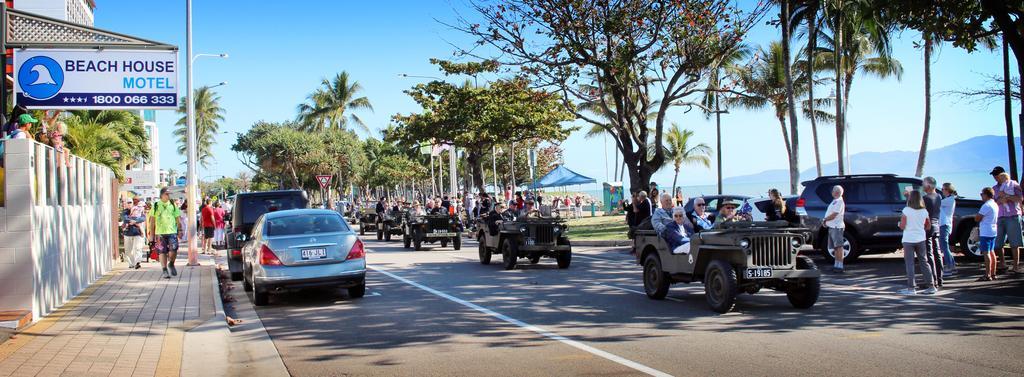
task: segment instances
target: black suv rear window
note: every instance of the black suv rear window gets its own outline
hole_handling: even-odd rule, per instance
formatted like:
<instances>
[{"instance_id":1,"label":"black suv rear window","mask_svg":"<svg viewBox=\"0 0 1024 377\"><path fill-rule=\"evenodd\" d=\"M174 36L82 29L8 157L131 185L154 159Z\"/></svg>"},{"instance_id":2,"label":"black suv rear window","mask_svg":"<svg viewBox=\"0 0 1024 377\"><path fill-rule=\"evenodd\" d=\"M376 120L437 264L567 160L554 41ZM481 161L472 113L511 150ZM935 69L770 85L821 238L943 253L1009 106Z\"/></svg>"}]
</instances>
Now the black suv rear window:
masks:
<instances>
[{"instance_id":1,"label":"black suv rear window","mask_svg":"<svg viewBox=\"0 0 1024 377\"><path fill-rule=\"evenodd\" d=\"M844 188L844 200L848 203L886 203L891 202L891 194L888 188L889 183L881 181L863 181L859 182L846 182L838 184ZM832 189L836 184L822 184L817 188L816 193L824 203L830 203L832 200Z\"/></svg>"},{"instance_id":2,"label":"black suv rear window","mask_svg":"<svg viewBox=\"0 0 1024 377\"><path fill-rule=\"evenodd\" d=\"M291 209L305 208L305 200L298 196L285 196L281 197L261 196L254 196L250 197L243 197L242 202L242 219L243 223L252 224L256 222L260 216L268 212Z\"/></svg>"},{"instance_id":3,"label":"black suv rear window","mask_svg":"<svg viewBox=\"0 0 1024 377\"><path fill-rule=\"evenodd\" d=\"M340 216L336 214L319 214L317 215L301 215L276 218L266 221L265 227L267 236L312 234L319 233L328 233L349 231L349 229Z\"/></svg>"}]
</instances>

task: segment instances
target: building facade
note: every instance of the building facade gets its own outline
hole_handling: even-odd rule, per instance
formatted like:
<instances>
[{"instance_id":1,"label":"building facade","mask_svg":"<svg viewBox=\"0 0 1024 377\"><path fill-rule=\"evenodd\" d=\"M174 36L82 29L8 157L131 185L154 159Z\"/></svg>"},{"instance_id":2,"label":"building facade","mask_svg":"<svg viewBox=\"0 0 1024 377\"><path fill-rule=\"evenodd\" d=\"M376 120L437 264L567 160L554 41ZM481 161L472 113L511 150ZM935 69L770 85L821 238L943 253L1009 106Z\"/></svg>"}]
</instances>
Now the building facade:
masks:
<instances>
[{"instance_id":1,"label":"building facade","mask_svg":"<svg viewBox=\"0 0 1024 377\"><path fill-rule=\"evenodd\" d=\"M130 192L134 195L146 199L157 199L158 191L163 184L163 179L160 168L159 132L157 127L155 110L132 110L143 119L144 127L148 137L150 152L150 160L146 162L139 162L126 166L125 180L119 189L124 192Z\"/></svg>"},{"instance_id":2,"label":"building facade","mask_svg":"<svg viewBox=\"0 0 1024 377\"><path fill-rule=\"evenodd\" d=\"M57 19L79 24L90 26L94 26L94 10L96 5L94 0L15 0L12 5L17 9Z\"/></svg>"}]
</instances>

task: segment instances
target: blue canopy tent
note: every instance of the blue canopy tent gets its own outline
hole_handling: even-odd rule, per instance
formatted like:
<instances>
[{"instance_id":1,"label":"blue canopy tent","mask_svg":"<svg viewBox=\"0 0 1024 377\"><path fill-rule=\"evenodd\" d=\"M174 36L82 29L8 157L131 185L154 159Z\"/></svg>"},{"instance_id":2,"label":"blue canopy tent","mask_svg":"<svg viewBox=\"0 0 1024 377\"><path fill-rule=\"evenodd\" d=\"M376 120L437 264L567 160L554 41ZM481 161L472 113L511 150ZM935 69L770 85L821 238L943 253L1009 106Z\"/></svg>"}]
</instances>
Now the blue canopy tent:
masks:
<instances>
[{"instance_id":1,"label":"blue canopy tent","mask_svg":"<svg viewBox=\"0 0 1024 377\"><path fill-rule=\"evenodd\" d=\"M559 165L550 172L536 181L531 186L533 189L551 187L562 187L572 185L578 185L592 183L596 183L595 179L581 175L561 165Z\"/></svg>"}]
</instances>

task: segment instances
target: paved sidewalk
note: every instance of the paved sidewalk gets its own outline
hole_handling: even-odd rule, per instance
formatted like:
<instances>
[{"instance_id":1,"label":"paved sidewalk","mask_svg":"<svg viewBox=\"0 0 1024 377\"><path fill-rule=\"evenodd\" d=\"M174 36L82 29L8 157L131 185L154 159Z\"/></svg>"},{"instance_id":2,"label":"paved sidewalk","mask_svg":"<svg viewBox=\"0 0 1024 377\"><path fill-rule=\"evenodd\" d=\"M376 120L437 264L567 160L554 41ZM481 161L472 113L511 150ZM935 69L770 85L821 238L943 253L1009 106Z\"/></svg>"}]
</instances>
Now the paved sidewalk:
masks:
<instances>
[{"instance_id":1,"label":"paved sidewalk","mask_svg":"<svg viewBox=\"0 0 1024 377\"><path fill-rule=\"evenodd\" d=\"M186 332L214 317L217 287L212 260L205 257L201 267L178 267L179 276L167 280L160 278L159 264L152 261L139 270L116 269L91 286L73 300L0 346L0 376L179 376ZM186 262L179 257L179 266Z\"/></svg>"}]
</instances>

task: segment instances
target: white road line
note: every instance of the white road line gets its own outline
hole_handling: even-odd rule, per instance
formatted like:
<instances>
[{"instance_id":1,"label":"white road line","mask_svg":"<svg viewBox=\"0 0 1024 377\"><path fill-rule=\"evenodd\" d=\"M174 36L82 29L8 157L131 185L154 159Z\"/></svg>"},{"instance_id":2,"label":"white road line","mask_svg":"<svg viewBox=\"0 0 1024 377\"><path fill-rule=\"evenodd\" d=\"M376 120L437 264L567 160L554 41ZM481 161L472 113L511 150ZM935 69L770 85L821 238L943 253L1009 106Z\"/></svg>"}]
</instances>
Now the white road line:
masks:
<instances>
[{"instance_id":1,"label":"white road line","mask_svg":"<svg viewBox=\"0 0 1024 377\"><path fill-rule=\"evenodd\" d=\"M508 316L448 294L399 276L380 268L371 266L370 269L432 294L475 310L482 313L499 319L551 339L622 365L653 376L672 376L669 374L596 348L551 332L545 329L529 324Z\"/></svg>"}]
</instances>

